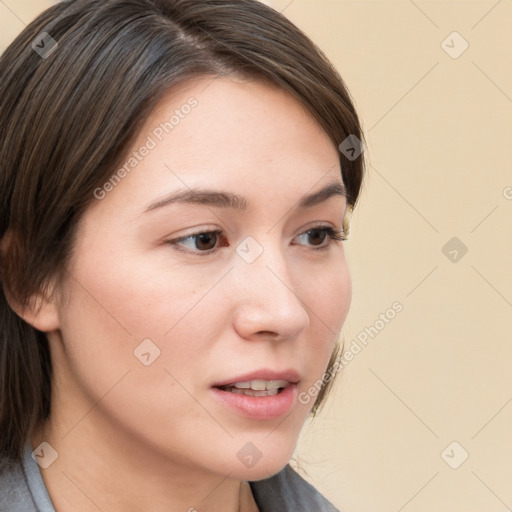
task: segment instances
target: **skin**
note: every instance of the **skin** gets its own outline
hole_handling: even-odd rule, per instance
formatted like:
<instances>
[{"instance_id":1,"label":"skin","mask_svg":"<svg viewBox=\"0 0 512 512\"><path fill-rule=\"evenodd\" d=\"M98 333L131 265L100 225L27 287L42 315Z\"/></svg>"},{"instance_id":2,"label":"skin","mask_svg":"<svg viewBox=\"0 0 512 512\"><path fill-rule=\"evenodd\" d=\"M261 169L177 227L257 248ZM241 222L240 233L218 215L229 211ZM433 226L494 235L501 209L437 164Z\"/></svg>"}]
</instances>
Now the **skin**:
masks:
<instances>
[{"instance_id":1,"label":"skin","mask_svg":"<svg viewBox=\"0 0 512 512\"><path fill-rule=\"evenodd\" d=\"M213 400L211 384L258 368L296 369L301 377L297 390L302 393L322 377L350 306L351 284L342 242L310 238L305 232L319 224L341 229L347 199L337 195L306 211L295 209L300 196L318 190L331 181L342 182L337 148L314 118L288 92L262 81L207 77L174 87L151 114L131 150L140 149L154 129L192 96L199 103L136 167L101 200L94 200L80 221L77 241L63 281L55 284L51 299L36 299L37 313L26 311L20 313L36 327L48 333L54 367L52 413L49 420L31 439L33 449L47 441L60 455L50 467L40 470L57 511L170 511L229 512L257 510L247 481L264 479L280 471L289 460L314 400L307 405L295 401L289 416L266 421L247 419ZM206 186L245 195L249 208L244 212L210 206L175 204L144 213L146 206L179 189ZM223 230L211 255L199 256L202 247L196 238L180 242L181 251L166 241L215 229ZM250 265L236 253L236 246L250 235L263 247L263 253ZM137 346L148 337L160 349L160 356L147 367L133 355ZM263 454L251 469L242 464L236 454L249 441ZM329 246L324 251L314 251L317 245Z\"/></svg>"}]
</instances>

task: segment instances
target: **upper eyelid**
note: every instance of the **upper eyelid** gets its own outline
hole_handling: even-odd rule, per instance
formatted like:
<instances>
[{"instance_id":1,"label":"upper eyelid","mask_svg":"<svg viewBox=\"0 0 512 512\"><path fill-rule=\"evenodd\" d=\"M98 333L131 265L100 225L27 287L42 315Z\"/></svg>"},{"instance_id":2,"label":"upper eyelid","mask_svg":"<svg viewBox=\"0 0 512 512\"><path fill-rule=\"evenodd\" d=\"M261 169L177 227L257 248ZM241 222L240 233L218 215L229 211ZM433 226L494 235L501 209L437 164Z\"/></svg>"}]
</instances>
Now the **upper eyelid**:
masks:
<instances>
[{"instance_id":1,"label":"upper eyelid","mask_svg":"<svg viewBox=\"0 0 512 512\"><path fill-rule=\"evenodd\" d=\"M198 236L202 234L212 234L212 233L225 236L225 230L221 229L203 229L180 237L167 240L166 243L171 243L171 242L175 245L179 242ZM347 233L344 232L343 225L340 229L335 226L328 224L316 224L311 226L304 229L299 233L295 236L301 236L305 234L309 231L315 229L326 230L330 229L339 232L346 240ZM205 253L215 250L216 249L212 249L208 251L198 251ZM189 252L194 253L194 250Z\"/></svg>"},{"instance_id":2,"label":"upper eyelid","mask_svg":"<svg viewBox=\"0 0 512 512\"><path fill-rule=\"evenodd\" d=\"M203 234L210 233L217 233L225 235L226 231L220 228L204 228L179 237L170 239L167 241L180 241L185 239ZM331 228L337 230L338 228L330 224L323 224L315 224L311 226L305 228L296 236L304 234L310 230L315 229L324 229ZM343 225L338 229L343 233Z\"/></svg>"}]
</instances>

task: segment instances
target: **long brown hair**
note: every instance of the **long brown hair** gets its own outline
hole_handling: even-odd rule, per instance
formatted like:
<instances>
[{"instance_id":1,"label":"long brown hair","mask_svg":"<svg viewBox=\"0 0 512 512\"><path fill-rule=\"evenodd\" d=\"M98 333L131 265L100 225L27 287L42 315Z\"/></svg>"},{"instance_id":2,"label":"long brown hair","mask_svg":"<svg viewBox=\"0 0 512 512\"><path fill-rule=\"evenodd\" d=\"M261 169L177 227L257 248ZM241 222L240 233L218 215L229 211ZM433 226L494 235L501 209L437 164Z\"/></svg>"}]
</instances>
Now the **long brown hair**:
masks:
<instances>
[{"instance_id":1,"label":"long brown hair","mask_svg":"<svg viewBox=\"0 0 512 512\"><path fill-rule=\"evenodd\" d=\"M106 182L123 159L150 112L166 91L178 84L195 77L235 73L272 82L294 94L320 123L337 147L350 135L363 139L358 117L344 82L317 46L283 15L255 0L68 0L47 9L24 29L0 57L0 237L12 233L0 260L0 275L3 291L0 295L0 456L19 460L32 428L47 419L50 413L52 365L46 334L33 328L12 310L6 298L12 297L20 304L26 304L34 293L45 293L49 278L58 278L66 266L81 215L94 198L94 190ZM340 150L340 162L349 205L356 205L363 177L363 155L350 159ZM315 415L334 379L328 379L321 387L311 412ZM332 369L341 347L336 344L327 370Z\"/></svg>"}]
</instances>

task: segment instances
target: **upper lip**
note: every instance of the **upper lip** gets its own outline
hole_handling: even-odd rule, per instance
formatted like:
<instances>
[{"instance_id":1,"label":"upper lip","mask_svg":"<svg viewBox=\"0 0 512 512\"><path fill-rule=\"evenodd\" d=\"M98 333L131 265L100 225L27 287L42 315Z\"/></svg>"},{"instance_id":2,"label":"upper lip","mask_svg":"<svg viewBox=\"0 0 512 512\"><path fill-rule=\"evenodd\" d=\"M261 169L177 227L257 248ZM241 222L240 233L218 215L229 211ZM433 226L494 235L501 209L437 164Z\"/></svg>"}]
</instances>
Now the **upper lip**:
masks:
<instances>
[{"instance_id":1,"label":"upper lip","mask_svg":"<svg viewBox=\"0 0 512 512\"><path fill-rule=\"evenodd\" d=\"M288 369L280 371L268 369L260 369L254 371L233 377L227 378L212 385L212 387L218 387L236 383L239 382L244 382L256 380L284 380L293 383L297 383L300 379L299 373L293 369Z\"/></svg>"}]
</instances>

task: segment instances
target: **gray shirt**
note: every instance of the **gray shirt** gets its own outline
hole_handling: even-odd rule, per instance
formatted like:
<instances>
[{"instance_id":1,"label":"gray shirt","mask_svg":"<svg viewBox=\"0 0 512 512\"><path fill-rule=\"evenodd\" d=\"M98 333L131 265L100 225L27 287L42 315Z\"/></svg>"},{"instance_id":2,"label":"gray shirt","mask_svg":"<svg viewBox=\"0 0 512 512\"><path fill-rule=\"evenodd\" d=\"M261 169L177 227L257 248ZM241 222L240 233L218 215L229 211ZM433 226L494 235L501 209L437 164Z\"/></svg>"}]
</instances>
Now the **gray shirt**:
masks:
<instances>
[{"instance_id":1,"label":"gray shirt","mask_svg":"<svg viewBox=\"0 0 512 512\"><path fill-rule=\"evenodd\" d=\"M249 483L260 512L340 512L313 487L287 464L281 471L269 478ZM31 456L32 450L27 444L21 465L0 459L0 512L55 512L53 505L46 488L38 465Z\"/></svg>"}]
</instances>

